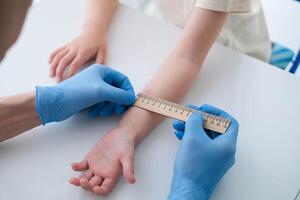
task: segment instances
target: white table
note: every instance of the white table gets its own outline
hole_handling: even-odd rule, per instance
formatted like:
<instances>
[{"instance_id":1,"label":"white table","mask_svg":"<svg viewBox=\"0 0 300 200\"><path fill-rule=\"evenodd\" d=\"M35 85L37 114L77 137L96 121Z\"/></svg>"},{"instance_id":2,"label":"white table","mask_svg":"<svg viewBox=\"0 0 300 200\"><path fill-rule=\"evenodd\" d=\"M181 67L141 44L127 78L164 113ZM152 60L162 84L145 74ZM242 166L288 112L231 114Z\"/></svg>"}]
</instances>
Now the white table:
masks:
<instances>
[{"instance_id":1,"label":"white table","mask_svg":"<svg viewBox=\"0 0 300 200\"><path fill-rule=\"evenodd\" d=\"M300 132L299 128L300 96L300 78L218 45L215 45L207 58L200 76L184 101L197 104L209 103L225 109L240 121L240 131L238 143L237 163L223 179L213 194L212 199L233 200L271 200L293 199L300 188L300 161L299 150ZM79 188L73 187L66 182L74 174L69 167L70 162L81 160L98 138L118 122L117 118L91 120L83 113L64 122L37 128L15 139L0 144L0 200L33 200L102 199ZM35 85L51 84L55 82L48 77L47 56L53 49L76 36L80 30L83 14L83 0L52 0L40 2L32 11L27 20L24 31L17 45L13 47L0 68L0 96L32 90ZM181 31L175 27L121 6L114 20L109 38L109 64L128 75L131 79L136 90L139 91L157 68L172 48ZM170 120L166 120L156 128L150 136L145 139L137 149L135 164L137 181L136 185L127 185L122 178L111 195L103 199L112 200L152 200L165 199L169 190L174 159L179 142L173 136Z\"/></svg>"}]
</instances>

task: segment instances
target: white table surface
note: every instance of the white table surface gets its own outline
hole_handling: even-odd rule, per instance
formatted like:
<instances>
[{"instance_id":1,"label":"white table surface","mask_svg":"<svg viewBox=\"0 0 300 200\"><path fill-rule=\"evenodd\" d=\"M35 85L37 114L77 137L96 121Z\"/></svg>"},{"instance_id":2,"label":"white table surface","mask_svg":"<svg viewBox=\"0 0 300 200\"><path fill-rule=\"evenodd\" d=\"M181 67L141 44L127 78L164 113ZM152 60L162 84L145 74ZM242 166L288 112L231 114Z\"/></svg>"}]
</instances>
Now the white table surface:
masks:
<instances>
[{"instance_id":1,"label":"white table surface","mask_svg":"<svg viewBox=\"0 0 300 200\"><path fill-rule=\"evenodd\" d=\"M251 58L234 52L216 44L208 56L200 76L183 102L199 104L208 103L223 108L236 117L240 123L240 128L236 164L226 175L215 190L212 199L233 200L283 200L293 199L300 188L300 161L299 150L300 132L299 128L300 94L300 78L294 76ZM94 143L111 127L119 121L117 117L91 120L84 113L58 124L52 124L34 129L15 139L0 144L0 200L33 200L102 199L79 188L74 187L67 183L68 178L74 175L70 168L70 162L81 160ZM29 15L24 30L18 44L13 47L0 68L0 96L33 90L34 85L45 85L55 83L48 76L47 56L52 50L76 36L80 31L83 14L83 0L52 0L40 2ZM175 27L121 6L114 20L109 37L109 64L130 77L137 92L142 88L172 48L181 31ZM136 185L127 185L122 177L111 195L103 199L112 200L150 200L166 199L170 186L173 163L179 142L173 136L170 120L165 120L141 143L136 152L135 169L137 181Z\"/></svg>"}]
</instances>

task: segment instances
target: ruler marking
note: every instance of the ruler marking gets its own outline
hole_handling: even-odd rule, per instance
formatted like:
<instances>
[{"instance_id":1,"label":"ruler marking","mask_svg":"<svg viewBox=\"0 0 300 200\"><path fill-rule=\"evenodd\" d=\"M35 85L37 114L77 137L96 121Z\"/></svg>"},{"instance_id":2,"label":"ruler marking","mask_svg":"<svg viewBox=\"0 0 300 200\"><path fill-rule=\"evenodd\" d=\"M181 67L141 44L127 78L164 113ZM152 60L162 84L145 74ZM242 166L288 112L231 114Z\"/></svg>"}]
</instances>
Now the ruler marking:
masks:
<instances>
[{"instance_id":1,"label":"ruler marking","mask_svg":"<svg viewBox=\"0 0 300 200\"><path fill-rule=\"evenodd\" d=\"M143 94L138 94L134 106L156 113L175 119L186 122L189 116L194 112L200 112L204 120L204 128L207 129L217 132L221 133L225 133L231 122L227 119L209 114L209 113L202 112L197 110L185 107L175 103L160 99L155 97L151 97Z\"/></svg>"}]
</instances>

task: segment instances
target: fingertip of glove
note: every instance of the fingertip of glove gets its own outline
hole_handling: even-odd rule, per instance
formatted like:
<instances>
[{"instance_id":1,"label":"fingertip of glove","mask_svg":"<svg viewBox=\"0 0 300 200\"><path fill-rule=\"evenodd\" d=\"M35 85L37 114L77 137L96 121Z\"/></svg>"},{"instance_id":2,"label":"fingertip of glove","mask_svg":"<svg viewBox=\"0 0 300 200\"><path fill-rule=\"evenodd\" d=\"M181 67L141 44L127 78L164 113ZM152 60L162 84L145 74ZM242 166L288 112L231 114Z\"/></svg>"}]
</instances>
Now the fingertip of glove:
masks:
<instances>
[{"instance_id":1,"label":"fingertip of glove","mask_svg":"<svg viewBox=\"0 0 300 200\"><path fill-rule=\"evenodd\" d=\"M182 140L184 133L185 132L179 131L176 130L174 133L178 140Z\"/></svg>"}]
</instances>

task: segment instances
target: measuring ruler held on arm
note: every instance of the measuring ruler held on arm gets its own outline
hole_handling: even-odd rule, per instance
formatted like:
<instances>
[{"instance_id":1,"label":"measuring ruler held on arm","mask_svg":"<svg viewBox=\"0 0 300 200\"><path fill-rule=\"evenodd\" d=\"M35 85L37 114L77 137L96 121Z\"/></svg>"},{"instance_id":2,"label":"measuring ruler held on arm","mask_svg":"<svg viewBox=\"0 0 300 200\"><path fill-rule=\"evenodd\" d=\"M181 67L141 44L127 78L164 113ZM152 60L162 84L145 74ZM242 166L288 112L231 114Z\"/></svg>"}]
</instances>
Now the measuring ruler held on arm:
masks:
<instances>
[{"instance_id":1,"label":"measuring ruler held on arm","mask_svg":"<svg viewBox=\"0 0 300 200\"><path fill-rule=\"evenodd\" d=\"M210 114L186 107L182 106L181 105L164 100L139 93L137 96L136 101L134 104L134 106L159 114L175 119L186 122L190 115L194 112L200 112L203 118L204 122L204 128L208 130L214 131L222 134L225 133L231 122L230 120Z\"/></svg>"}]
</instances>

